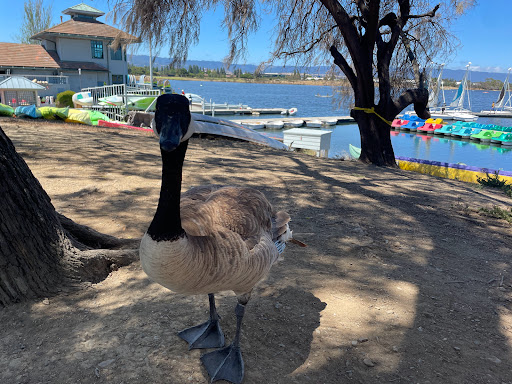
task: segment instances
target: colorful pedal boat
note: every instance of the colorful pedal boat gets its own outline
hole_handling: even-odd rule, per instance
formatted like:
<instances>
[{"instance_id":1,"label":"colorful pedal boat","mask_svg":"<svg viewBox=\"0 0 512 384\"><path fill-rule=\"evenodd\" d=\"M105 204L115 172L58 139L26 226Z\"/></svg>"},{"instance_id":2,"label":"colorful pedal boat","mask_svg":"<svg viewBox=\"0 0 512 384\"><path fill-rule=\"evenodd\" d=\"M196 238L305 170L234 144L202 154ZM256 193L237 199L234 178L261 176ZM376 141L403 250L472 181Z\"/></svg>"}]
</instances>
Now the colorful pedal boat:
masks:
<instances>
[{"instance_id":1,"label":"colorful pedal boat","mask_svg":"<svg viewBox=\"0 0 512 384\"><path fill-rule=\"evenodd\" d=\"M410 115L404 114L402 117L402 119L412 121L426 122L424 121L426 120L422 119L416 115Z\"/></svg>"},{"instance_id":2,"label":"colorful pedal boat","mask_svg":"<svg viewBox=\"0 0 512 384\"><path fill-rule=\"evenodd\" d=\"M492 139L496 139L500 137L503 133L502 131L487 130L483 130L479 133L471 136L470 138L473 140L479 140L483 143L490 143Z\"/></svg>"},{"instance_id":3,"label":"colorful pedal boat","mask_svg":"<svg viewBox=\"0 0 512 384\"><path fill-rule=\"evenodd\" d=\"M425 123L425 121L409 121L408 123L401 126L400 129L408 130L412 131L416 131L418 127L420 127L424 125Z\"/></svg>"},{"instance_id":4,"label":"colorful pedal boat","mask_svg":"<svg viewBox=\"0 0 512 384\"><path fill-rule=\"evenodd\" d=\"M502 133L499 137L491 139L491 143L498 144L500 144L504 146L512 146L512 133Z\"/></svg>"},{"instance_id":5,"label":"colorful pedal boat","mask_svg":"<svg viewBox=\"0 0 512 384\"><path fill-rule=\"evenodd\" d=\"M463 125L451 124L450 125L446 125L434 131L434 134L439 135L451 136L454 133L460 130L461 129L463 129Z\"/></svg>"},{"instance_id":6,"label":"colorful pedal boat","mask_svg":"<svg viewBox=\"0 0 512 384\"><path fill-rule=\"evenodd\" d=\"M464 139L468 139L470 138L472 134L476 134L480 132L482 130L479 128L470 128L472 127L467 128L463 127L463 128L453 133L452 134L453 137L458 137Z\"/></svg>"},{"instance_id":7,"label":"colorful pedal boat","mask_svg":"<svg viewBox=\"0 0 512 384\"><path fill-rule=\"evenodd\" d=\"M402 118L394 119L391 125L394 128L398 128L398 129L402 127L403 125L407 124L410 120L404 118L408 115L404 115Z\"/></svg>"},{"instance_id":8,"label":"colorful pedal boat","mask_svg":"<svg viewBox=\"0 0 512 384\"><path fill-rule=\"evenodd\" d=\"M443 124L441 123L427 123L427 122L421 127L417 128L417 131L420 132L432 133L437 129L439 129L443 127ZM442 119L435 119L437 120L441 120L442 122Z\"/></svg>"}]
</instances>

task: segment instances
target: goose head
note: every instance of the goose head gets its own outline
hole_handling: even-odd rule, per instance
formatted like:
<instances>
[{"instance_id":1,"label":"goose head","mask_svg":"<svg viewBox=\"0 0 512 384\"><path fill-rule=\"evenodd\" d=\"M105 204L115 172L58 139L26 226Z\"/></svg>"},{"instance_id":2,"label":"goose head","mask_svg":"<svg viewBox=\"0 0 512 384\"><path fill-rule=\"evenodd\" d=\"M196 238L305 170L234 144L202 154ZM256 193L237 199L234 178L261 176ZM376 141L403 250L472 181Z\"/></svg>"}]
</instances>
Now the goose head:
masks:
<instances>
[{"instance_id":1,"label":"goose head","mask_svg":"<svg viewBox=\"0 0 512 384\"><path fill-rule=\"evenodd\" d=\"M187 141L195 131L194 124L189 108L189 100L184 96L176 94L165 94L158 97L156 105L154 124L152 124L153 130L159 138L161 151L172 152L183 142Z\"/></svg>"}]
</instances>

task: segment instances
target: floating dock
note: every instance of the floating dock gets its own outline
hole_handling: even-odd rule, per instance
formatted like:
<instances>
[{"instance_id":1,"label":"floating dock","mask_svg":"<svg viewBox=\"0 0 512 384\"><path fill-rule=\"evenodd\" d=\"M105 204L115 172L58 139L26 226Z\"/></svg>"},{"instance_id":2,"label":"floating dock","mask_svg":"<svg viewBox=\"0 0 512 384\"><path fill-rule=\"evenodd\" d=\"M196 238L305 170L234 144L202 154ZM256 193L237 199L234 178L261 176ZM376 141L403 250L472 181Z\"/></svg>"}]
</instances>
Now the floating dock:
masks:
<instances>
[{"instance_id":1,"label":"floating dock","mask_svg":"<svg viewBox=\"0 0 512 384\"><path fill-rule=\"evenodd\" d=\"M349 116L338 116L316 117L295 117L297 116L287 117L284 116L279 118L259 119L245 119L241 120L237 119L229 119L234 123L248 126L254 129L267 129L275 129L303 127L325 127L347 123L354 123L355 120ZM279 128L279 123L282 122L283 126ZM259 128L254 128L255 126L259 126ZM293 125L289 124L293 123Z\"/></svg>"},{"instance_id":2,"label":"floating dock","mask_svg":"<svg viewBox=\"0 0 512 384\"><path fill-rule=\"evenodd\" d=\"M203 107L199 105L193 104L191 107L191 112L194 113L213 116L218 115L257 115L268 114L277 115L282 114L287 115L289 110L284 108L253 108L243 105L237 106L239 105L218 104Z\"/></svg>"},{"instance_id":3,"label":"floating dock","mask_svg":"<svg viewBox=\"0 0 512 384\"><path fill-rule=\"evenodd\" d=\"M511 111L505 110L500 110L496 111L489 111L471 112L475 115L479 117L501 118L512 118L512 109Z\"/></svg>"}]
</instances>

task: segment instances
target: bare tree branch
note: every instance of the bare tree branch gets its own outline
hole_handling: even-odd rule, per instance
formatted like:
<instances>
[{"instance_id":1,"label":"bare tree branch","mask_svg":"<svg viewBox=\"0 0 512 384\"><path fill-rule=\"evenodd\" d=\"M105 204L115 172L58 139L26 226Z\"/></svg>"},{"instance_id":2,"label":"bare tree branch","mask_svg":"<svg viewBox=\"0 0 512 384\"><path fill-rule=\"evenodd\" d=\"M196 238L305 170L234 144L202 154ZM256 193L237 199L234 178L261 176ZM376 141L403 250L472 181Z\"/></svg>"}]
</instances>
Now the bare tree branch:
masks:
<instances>
[{"instance_id":1,"label":"bare tree branch","mask_svg":"<svg viewBox=\"0 0 512 384\"><path fill-rule=\"evenodd\" d=\"M334 59L335 64L339 66L349 81L355 92L358 86L357 82L357 78L354 72L344 57L339 52L335 46L331 46L330 50L331 54Z\"/></svg>"}]
</instances>

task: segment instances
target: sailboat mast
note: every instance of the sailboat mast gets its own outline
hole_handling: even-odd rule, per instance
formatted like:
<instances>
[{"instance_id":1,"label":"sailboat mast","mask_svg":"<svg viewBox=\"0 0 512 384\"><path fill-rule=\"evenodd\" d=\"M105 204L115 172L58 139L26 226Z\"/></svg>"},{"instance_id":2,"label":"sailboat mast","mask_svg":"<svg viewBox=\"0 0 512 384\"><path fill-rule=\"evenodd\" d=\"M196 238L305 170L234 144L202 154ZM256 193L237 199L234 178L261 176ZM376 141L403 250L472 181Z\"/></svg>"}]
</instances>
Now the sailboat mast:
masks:
<instances>
[{"instance_id":1,"label":"sailboat mast","mask_svg":"<svg viewBox=\"0 0 512 384\"><path fill-rule=\"evenodd\" d=\"M468 109L471 110L470 92L468 79L470 64L471 66L471 62L469 62L467 66L467 70L465 80L465 90L467 93L468 105ZM461 104L461 108L462 110L463 106L464 103L462 99Z\"/></svg>"},{"instance_id":2,"label":"sailboat mast","mask_svg":"<svg viewBox=\"0 0 512 384\"><path fill-rule=\"evenodd\" d=\"M439 101L439 94L442 87L442 78L443 68L445 64L444 63L440 65L440 68L436 83L436 87L434 92L433 99L434 106L438 107ZM443 107L445 102L444 97L444 88L443 91Z\"/></svg>"},{"instance_id":3,"label":"sailboat mast","mask_svg":"<svg viewBox=\"0 0 512 384\"><path fill-rule=\"evenodd\" d=\"M452 101L450 105L450 107L454 108L461 109L463 108L464 98L467 86L467 79L471 63L470 61L466 67L467 69L465 74L462 80ZM469 92L468 94L468 100L469 98Z\"/></svg>"}]
</instances>

